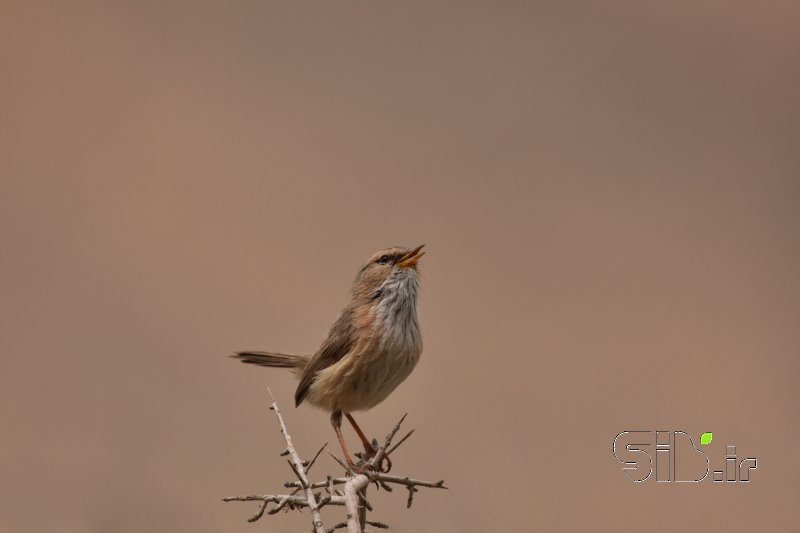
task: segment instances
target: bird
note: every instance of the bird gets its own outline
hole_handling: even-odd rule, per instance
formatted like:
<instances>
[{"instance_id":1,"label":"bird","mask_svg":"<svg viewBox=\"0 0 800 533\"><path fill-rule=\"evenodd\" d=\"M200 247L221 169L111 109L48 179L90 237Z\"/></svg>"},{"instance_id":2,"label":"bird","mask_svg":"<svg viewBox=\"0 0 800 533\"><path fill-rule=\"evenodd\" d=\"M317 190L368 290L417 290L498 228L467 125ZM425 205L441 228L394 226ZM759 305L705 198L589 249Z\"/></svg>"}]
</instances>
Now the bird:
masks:
<instances>
[{"instance_id":1,"label":"bird","mask_svg":"<svg viewBox=\"0 0 800 533\"><path fill-rule=\"evenodd\" d=\"M412 249L395 246L375 252L359 270L352 284L346 304L330 328L326 337L312 356L267 351L240 351L230 356L247 364L291 369L299 380L295 395L296 408L305 402L330 412L330 420L348 466L354 470L359 466L353 460L341 431L343 415L349 420L365 449L364 463L377 452L352 416L353 412L371 409L384 400L411 374L422 354L422 339L417 313L417 301L420 282L417 263L425 253L422 245Z\"/></svg>"}]
</instances>

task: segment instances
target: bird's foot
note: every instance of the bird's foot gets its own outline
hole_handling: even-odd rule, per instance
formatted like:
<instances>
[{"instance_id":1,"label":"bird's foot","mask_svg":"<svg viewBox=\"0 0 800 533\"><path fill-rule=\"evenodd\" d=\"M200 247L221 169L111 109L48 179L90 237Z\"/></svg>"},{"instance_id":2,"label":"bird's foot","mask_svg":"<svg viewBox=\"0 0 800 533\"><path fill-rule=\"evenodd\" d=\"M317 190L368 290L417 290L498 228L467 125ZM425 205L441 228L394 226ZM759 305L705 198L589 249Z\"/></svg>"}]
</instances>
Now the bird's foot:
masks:
<instances>
[{"instance_id":1,"label":"bird's foot","mask_svg":"<svg viewBox=\"0 0 800 533\"><path fill-rule=\"evenodd\" d=\"M364 453L356 453L356 455L361 461L361 463L368 467L368 470L384 473L388 473L392 467L392 462L388 456L389 455L384 454L381 459L380 464L374 466L370 463L377 454L379 450L377 440L373 439L372 443L364 442ZM384 470L384 463L386 464L386 468Z\"/></svg>"},{"instance_id":2,"label":"bird's foot","mask_svg":"<svg viewBox=\"0 0 800 533\"><path fill-rule=\"evenodd\" d=\"M348 468L356 475L361 474L367 475L372 472L374 472L377 470L369 463L362 460L356 463L348 459L347 464ZM355 455L360 456L358 453Z\"/></svg>"}]
</instances>

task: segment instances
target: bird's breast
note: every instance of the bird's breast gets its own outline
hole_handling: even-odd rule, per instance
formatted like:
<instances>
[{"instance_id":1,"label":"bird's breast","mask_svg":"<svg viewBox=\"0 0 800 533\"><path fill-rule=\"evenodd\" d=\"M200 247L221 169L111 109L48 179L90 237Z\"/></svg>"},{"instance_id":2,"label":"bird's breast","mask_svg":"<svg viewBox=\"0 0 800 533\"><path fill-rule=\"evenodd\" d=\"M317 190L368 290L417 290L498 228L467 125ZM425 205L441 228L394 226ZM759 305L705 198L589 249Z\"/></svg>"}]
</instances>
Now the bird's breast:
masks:
<instances>
[{"instance_id":1,"label":"bird's breast","mask_svg":"<svg viewBox=\"0 0 800 533\"><path fill-rule=\"evenodd\" d=\"M354 317L358 339L351 352L333 365L319 372L309 391L309 398L315 405L346 412L369 409L381 402L401 383L408 377L419 360L422 350L422 340L416 312L416 299L417 281L415 276L390 280L384 286L383 298L371 305L363 306L355 312Z\"/></svg>"}]
</instances>

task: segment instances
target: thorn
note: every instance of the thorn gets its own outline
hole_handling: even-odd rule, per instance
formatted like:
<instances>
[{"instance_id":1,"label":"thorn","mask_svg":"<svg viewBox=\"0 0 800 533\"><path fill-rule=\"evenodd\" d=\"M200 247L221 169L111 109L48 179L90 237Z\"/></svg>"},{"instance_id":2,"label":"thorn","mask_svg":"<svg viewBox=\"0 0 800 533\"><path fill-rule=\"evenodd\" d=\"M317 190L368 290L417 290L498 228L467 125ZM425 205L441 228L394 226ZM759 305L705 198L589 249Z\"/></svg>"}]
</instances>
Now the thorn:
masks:
<instances>
[{"instance_id":1,"label":"thorn","mask_svg":"<svg viewBox=\"0 0 800 533\"><path fill-rule=\"evenodd\" d=\"M401 445L414 433L415 429L412 429L398 442L393 446L386 452L386 455L389 455Z\"/></svg>"},{"instance_id":2,"label":"thorn","mask_svg":"<svg viewBox=\"0 0 800 533\"><path fill-rule=\"evenodd\" d=\"M365 508L369 511L373 511L373 509L371 505L367 500L365 496L363 495L361 491L360 490L357 494L361 503L362 503Z\"/></svg>"},{"instance_id":3,"label":"thorn","mask_svg":"<svg viewBox=\"0 0 800 533\"><path fill-rule=\"evenodd\" d=\"M346 472L351 473L352 473L352 469L348 466L334 454L330 452L327 453L343 468L344 468Z\"/></svg>"},{"instance_id":4,"label":"thorn","mask_svg":"<svg viewBox=\"0 0 800 533\"><path fill-rule=\"evenodd\" d=\"M413 494L419 490L414 487L409 485L408 490L409 493L407 503L407 508L411 508L413 500Z\"/></svg>"},{"instance_id":5,"label":"thorn","mask_svg":"<svg viewBox=\"0 0 800 533\"><path fill-rule=\"evenodd\" d=\"M314 465L317 459L322 452L327 446L328 442L325 442L312 459L308 465L306 469L306 473L308 473L313 465Z\"/></svg>"}]
</instances>

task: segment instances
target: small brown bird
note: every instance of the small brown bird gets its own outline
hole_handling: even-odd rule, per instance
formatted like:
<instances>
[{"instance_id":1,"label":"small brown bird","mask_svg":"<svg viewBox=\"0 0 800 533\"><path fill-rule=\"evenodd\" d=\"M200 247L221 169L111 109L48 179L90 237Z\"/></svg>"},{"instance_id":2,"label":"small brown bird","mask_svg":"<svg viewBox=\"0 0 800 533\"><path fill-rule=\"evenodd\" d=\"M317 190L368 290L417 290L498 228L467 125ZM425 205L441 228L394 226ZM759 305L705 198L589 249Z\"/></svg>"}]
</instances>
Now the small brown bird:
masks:
<instances>
[{"instance_id":1,"label":"small brown bird","mask_svg":"<svg viewBox=\"0 0 800 533\"><path fill-rule=\"evenodd\" d=\"M416 309L419 282L417 263L424 254L423 245L411 250L400 247L394 247L375 253L358 273L351 288L349 301L331 327L325 340L313 356L308 356L268 352L239 352L232 356L244 362L269 367L291 368L300 379L295 395L296 406L305 401L332 412L330 419L349 466L355 467L341 432L342 414L348 418L363 444L367 459L377 452L350 414L354 411L370 409L385 399L413 370L421 355L422 344Z\"/></svg>"}]
</instances>

